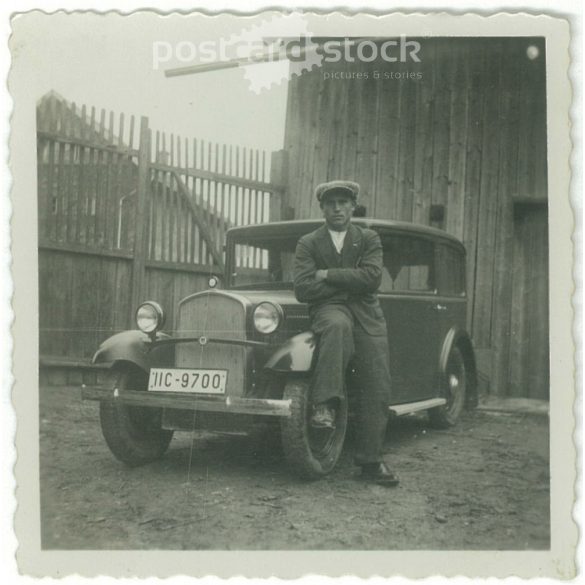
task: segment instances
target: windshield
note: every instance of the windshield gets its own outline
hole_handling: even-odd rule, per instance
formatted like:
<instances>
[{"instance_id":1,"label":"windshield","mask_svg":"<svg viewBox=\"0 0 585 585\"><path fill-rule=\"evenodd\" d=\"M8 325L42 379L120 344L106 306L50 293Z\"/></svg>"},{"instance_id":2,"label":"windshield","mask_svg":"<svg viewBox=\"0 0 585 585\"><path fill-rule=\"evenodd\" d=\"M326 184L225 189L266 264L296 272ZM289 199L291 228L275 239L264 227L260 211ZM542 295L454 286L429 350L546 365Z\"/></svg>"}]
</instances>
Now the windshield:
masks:
<instances>
[{"instance_id":1,"label":"windshield","mask_svg":"<svg viewBox=\"0 0 585 585\"><path fill-rule=\"evenodd\" d=\"M265 288L293 288L295 250L298 238L289 236L285 237L264 237L242 236L232 238L228 244L230 263L228 267L230 277L230 287Z\"/></svg>"}]
</instances>

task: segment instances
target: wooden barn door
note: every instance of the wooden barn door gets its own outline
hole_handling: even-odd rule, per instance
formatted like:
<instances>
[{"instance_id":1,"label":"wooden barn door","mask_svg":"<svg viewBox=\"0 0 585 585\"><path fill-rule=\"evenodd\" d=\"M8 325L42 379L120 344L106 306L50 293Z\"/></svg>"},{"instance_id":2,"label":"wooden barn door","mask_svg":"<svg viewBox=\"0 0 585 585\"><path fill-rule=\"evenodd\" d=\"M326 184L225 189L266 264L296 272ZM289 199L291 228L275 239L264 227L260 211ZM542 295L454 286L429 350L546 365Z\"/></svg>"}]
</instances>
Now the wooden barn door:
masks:
<instances>
[{"instance_id":1,"label":"wooden barn door","mask_svg":"<svg viewBox=\"0 0 585 585\"><path fill-rule=\"evenodd\" d=\"M546 203L516 203L514 211L514 244L510 358L510 395L514 396L539 399L549 399L549 353L548 256L548 215Z\"/></svg>"}]
</instances>

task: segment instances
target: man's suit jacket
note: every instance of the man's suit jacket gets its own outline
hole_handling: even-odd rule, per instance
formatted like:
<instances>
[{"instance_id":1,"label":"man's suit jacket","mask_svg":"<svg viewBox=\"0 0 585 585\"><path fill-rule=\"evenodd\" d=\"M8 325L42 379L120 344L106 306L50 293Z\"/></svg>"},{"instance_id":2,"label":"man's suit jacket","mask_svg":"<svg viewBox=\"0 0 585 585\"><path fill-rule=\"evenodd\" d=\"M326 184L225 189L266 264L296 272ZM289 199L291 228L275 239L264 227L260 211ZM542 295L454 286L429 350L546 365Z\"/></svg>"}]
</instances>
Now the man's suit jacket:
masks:
<instances>
[{"instance_id":1,"label":"man's suit jacket","mask_svg":"<svg viewBox=\"0 0 585 585\"><path fill-rule=\"evenodd\" d=\"M383 254L380 238L373 230L365 229L353 224L349 225L341 254L336 251L326 224L316 230L302 237L296 247L294 288L296 298L302 302L308 302L310 314L324 304L344 304L349 308L357 322L371 335L386 335L386 327L382 310L375 294L380 285L382 272ZM326 280L315 281L315 272L320 269L327 269L328 273Z\"/></svg>"}]
</instances>

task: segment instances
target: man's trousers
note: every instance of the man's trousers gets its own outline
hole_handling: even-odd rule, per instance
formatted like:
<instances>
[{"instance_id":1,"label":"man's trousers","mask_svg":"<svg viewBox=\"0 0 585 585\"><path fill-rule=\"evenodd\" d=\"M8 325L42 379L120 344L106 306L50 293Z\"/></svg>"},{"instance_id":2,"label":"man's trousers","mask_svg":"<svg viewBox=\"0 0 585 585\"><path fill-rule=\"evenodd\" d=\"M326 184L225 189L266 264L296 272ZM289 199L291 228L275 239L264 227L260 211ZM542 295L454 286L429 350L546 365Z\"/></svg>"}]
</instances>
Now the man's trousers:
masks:
<instances>
[{"instance_id":1,"label":"man's trousers","mask_svg":"<svg viewBox=\"0 0 585 585\"><path fill-rule=\"evenodd\" d=\"M341 304L330 304L317 307L311 310L312 330L318 337L318 355L312 382L312 402L316 404L333 399L343 399L346 373L349 361L353 358L359 382L357 445L355 459L357 465L380 462L382 458L382 450L387 423L391 384L387 334L376 336L369 335L356 320L348 307Z\"/></svg>"}]
</instances>

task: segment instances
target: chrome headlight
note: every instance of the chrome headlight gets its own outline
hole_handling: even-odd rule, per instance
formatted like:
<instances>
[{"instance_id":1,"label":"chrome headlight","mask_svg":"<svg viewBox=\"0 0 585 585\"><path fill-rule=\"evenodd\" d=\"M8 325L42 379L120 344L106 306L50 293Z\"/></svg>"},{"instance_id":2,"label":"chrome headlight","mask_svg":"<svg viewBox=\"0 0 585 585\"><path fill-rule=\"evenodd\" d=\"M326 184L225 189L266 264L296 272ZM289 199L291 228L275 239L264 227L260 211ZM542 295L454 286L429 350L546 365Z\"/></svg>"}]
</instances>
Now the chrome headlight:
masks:
<instances>
[{"instance_id":1,"label":"chrome headlight","mask_svg":"<svg viewBox=\"0 0 585 585\"><path fill-rule=\"evenodd\" d=\"M254 325L257 331L264 334L268 334L274 332L280 325L283 319L283 313L281 307L270 302L262 302L254 309L253 318Z\"/></svg>"},{"instance_id":2,"label":"chrome headlight","mask_svg":"<svg viewBox=\"0 0 585 585\"><path fill-rule=\"evenodd\" d=\"M136 322L139 329L144 332L150 334L161 329L164 324L164 314L162 309L158 303L151 301L147 301L139 306L136 312Z\"/></svg>"}]
</instances>

